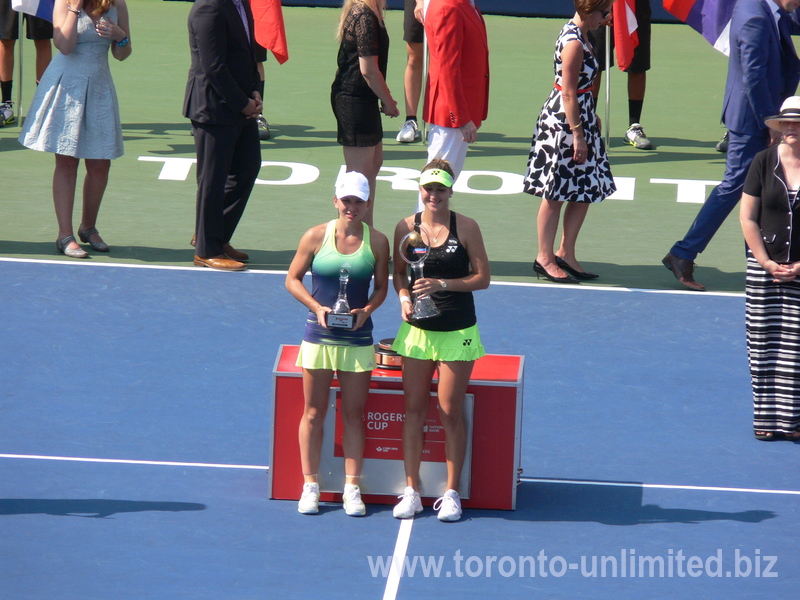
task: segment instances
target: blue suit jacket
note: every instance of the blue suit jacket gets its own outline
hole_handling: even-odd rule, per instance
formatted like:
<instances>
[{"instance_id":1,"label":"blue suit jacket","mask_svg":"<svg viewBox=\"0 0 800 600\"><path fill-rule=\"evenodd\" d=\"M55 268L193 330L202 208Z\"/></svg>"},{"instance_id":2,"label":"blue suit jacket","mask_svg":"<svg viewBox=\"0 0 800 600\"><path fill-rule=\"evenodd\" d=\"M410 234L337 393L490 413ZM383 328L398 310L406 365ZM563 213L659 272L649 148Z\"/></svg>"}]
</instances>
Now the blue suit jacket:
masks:
<instances>
[{"instance_id":1,"label":"blue suit jacket","mask_svg":"<svg viewBox=\"0 0 800 600\"><path fill-rule=\"evenodd\" d=\"M248 1L243 2L248 22L250 37L232 0L196 0L190 12L188 21L191 62L185 96L183 112L184 116L194 121L222 125L243 124L247 119L241 112L246 106L253 92L260 88L255 55L253 16Z\"/></svg>"},{"instance_id":2,"label":"blue suit jacket","mask_svg":"<svg viewBox=\"0 0 800 600\"><path fill-rule=\"evenodd\" d=\"M800 62L795 53L786 51L781 42L777 26L769 3L765 0L738 0L734 8L730 25L731 43L727 81L722 116L722 120L728 129L739 133L755 135L767 129L763 119L778 113L783 100L795 94L800 78ZM797 21L797 13L792 13L792 33L800 33L800 26Z\"/></svg>"}]
</instances>

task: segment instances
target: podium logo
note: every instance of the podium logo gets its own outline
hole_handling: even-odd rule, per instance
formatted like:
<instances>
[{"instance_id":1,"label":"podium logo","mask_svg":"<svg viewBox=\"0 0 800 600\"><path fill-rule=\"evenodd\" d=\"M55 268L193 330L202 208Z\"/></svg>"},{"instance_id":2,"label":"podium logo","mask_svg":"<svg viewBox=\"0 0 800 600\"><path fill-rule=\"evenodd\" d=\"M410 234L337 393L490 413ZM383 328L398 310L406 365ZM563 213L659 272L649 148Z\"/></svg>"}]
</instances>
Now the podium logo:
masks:
<instances>
[{"instance_id":1,"label":"podium logo","mask_svg":"<svg viewBox=\"0 0 800 600\"><path fill-rule=\"evenodd\" d=\"M381 412L368 411L365 416L366 426L367 430L382 431L386 430L390 427L390 423L402 423L405 418L405 413Z\"/></svg>"}]
</instances>

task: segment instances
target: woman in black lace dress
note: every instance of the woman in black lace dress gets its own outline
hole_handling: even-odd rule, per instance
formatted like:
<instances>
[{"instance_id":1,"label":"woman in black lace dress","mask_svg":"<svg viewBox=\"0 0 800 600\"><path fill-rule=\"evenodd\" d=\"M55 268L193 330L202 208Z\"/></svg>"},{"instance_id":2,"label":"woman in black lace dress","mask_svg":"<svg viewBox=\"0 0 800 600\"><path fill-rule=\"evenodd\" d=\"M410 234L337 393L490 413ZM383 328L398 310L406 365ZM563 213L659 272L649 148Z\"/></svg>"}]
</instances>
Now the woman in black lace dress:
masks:
<instances>
[{"instance_id":1,"label":"woman in black lace dress","mask_svg":"<svg viewBox=\"0 0 800 600\"><path fill-rule=\"evenodd\" d=\"M337 60L338 67L332 87L331 101L338 128L337 140L342 145L347 172L356 171L364 174L370 182L371 195L370 200L374 200L376 178L383 161L381 112L391 117L397 117L399 113L398 107L389 90L385 78L388 59L389 41L383 18L386 0L344 0L337 36L340 44ZM363 221L372 225L373 201Z\"/></svg>"}]
</instances>

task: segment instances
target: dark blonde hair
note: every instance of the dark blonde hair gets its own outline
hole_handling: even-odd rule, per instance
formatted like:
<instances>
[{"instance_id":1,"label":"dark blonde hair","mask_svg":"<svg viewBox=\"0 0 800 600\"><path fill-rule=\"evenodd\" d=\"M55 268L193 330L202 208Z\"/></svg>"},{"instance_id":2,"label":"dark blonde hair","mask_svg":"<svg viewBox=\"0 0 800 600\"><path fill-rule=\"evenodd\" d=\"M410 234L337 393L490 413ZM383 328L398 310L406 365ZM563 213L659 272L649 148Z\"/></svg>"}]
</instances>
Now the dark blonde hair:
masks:
<instances>
[{"instance_id":1,"label":"dark blonde hair","mask_svg":"<svg viewBox=\"0 0 800 600\"><path fill-rule=\"evenodd\" d=\"M581 18L585 18L594 12L610 10L614 0L574 0L574 3L576 10Z\"/></svg>"},{"instance_id":2,"label":"dark blonde hair","mask_svg":"<svg viewBox=\"0 0 800 600\"><path fill-rule=\"evenodd\" d=\"M383 23L383 15L386 9L386 0L344 0L340 17L336 32L336 40L341 42L343 35L346 19L353 6L357 2L361 2L368 6L372 12L376 15L381 23Z\"/></svg>"},{"instance_id":3,"label":"dark blonde hair","mask_svg":"<svg viewBox=\"0 0 800 600\"><path fill-rule=\"evenodd\" d=\"M437 169L442 170L446 172L455 180L455 175L453 170L450 164L447 160L440 158L435 158L423 167L422 172L432 169Z\"/></svg>"},{"instance_id":4,"label":"dark blonde hair","mask_svg":"<svg viewBox=\"0 0 800 600\"><path fill-rule=\"evenodd\" d=\"M97 17L101 16L107 13L114 4L115 4L115 0L92 0L92 8L89 12L93 15Z\"/></svg>"}]
</instances>

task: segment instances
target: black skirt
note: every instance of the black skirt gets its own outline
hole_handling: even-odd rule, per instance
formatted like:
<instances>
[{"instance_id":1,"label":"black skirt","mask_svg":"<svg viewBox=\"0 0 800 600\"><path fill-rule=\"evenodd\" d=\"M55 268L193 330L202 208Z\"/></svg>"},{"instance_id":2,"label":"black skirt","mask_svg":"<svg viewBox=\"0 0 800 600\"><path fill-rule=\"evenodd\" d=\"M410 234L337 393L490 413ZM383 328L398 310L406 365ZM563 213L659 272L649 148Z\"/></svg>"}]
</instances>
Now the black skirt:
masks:
<instances>
[{"instance_id":1,"label":"black skirt","mask_svg":"<svg viewBox=\"0 0 800 600\"><path fill-rule=\"evenodd\" d=\"M337 142L343 146L362 147L369 147L376 146L382 141L383 133L379 102L373 93L370 98L350 94L346 92L333 89L331 95L331 103L337 123Z\"/></svg>"}]
</instances>

